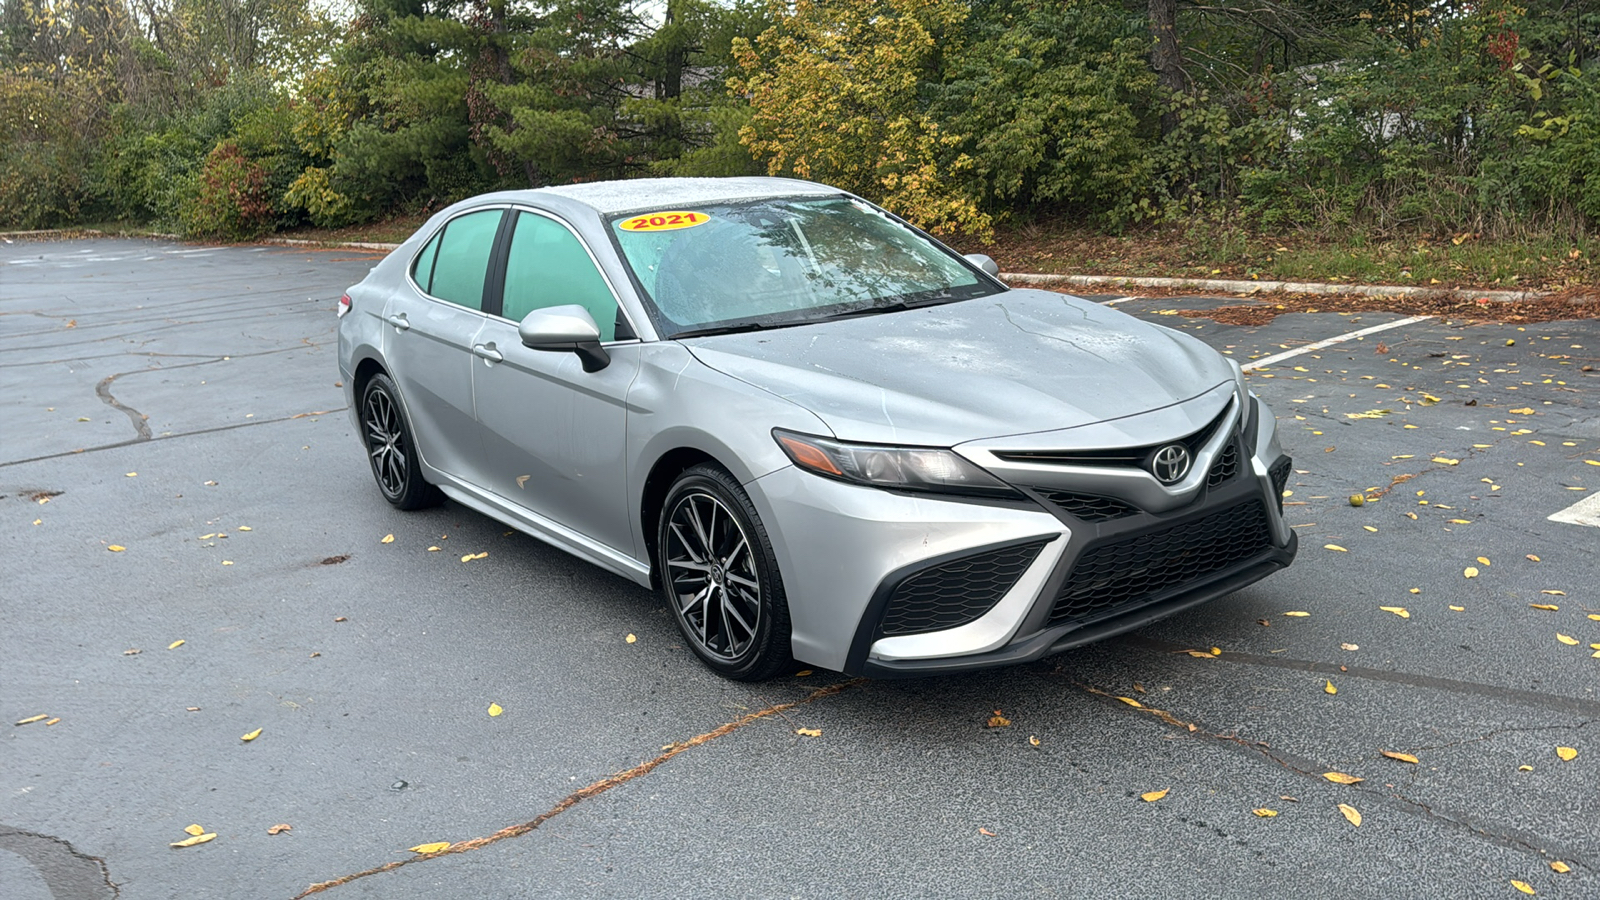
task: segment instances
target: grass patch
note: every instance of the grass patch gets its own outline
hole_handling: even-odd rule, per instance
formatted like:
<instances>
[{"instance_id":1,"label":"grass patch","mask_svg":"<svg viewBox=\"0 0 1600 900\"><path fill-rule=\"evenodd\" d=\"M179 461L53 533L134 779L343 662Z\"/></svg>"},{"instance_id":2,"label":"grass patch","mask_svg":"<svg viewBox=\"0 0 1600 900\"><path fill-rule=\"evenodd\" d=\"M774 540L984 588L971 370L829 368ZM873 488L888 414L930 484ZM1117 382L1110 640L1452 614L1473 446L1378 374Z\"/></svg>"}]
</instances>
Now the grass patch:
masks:
<instances>
[{"instance_id":1,"label":"grass patch","mask_svg":"<svg viewBox=\"0 0 1600 900\"><path fill-rule=\"evenodd\" d=\"M1043 222L998 227L994 244L986 247L963 241L964 250L990 253L1004 271L1122 276L1206 277L1248 280L1277 280L1499 289L1552 290L1600 282L1600 240L1590 237L1575 239L1551 235L1519 239L1420 235L1376 240L1366 236L1296 232L1280 236L1196 225L1148 227L1115 236L1070 224Z\"/></svg>"}]
</instances>

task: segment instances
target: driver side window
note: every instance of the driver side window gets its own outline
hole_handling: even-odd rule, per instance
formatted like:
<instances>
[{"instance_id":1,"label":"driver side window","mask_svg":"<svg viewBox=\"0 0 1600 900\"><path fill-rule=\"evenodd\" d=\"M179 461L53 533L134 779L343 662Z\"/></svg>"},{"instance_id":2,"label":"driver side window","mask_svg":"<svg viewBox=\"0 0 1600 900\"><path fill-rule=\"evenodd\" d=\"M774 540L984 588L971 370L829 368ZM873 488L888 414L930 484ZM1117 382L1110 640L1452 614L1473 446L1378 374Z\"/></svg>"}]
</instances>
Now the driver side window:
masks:
<instances>
[{"instance_id":1,"label":"driver side window","mask_svg":"<svg viewBox=\"0 0 1600 900\"><path fill-rule=\"evenodd\" d=\"M619 314L617 300L580 240L562 224L548 217L520 211L514 227L507 260L502 306L502 317L518 322L532 310L571 304L581 305L588 310L599 328L602 341L614 341Z\"/></svg>"}]
</instances>

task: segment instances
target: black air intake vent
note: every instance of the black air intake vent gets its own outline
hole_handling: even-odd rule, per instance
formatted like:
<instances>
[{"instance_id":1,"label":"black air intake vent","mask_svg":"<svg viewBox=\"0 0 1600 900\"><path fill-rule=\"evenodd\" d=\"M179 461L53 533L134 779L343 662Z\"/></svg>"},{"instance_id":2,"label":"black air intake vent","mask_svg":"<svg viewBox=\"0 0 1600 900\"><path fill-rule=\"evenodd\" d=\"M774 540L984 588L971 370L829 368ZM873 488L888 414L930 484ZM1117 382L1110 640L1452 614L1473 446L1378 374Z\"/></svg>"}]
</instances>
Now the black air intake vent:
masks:
<instances>
[{"instance_id":1,"label":"black air intake vent","mask_svg":"<svg viewBox=\"0 0 1600 900\"><path fill-rule=\"evenodd\" d=\"M1042 540L968 556L918 572L901 582L890 597L881 622L881 634L888 636L924 633L956 627L976 620L989 611L1013 587L1047 542Z\"/></svg>"}]
</instances>

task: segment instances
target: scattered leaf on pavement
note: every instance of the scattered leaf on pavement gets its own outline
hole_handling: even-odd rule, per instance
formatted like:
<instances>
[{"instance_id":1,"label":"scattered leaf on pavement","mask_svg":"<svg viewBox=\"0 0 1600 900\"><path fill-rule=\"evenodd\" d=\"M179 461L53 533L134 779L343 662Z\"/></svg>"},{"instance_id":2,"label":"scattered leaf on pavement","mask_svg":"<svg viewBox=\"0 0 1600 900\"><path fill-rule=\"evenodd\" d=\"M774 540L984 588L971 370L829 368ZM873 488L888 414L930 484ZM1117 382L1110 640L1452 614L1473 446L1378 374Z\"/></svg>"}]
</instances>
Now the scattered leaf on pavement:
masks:
<instances>
[{"instance_id":1,"label":"scattered leaf on pavement","mask_svg":"<svg viewBox=\"0 0 1600 900\"><path fill-rule=\"evenodd\" d=\"M1570 866L1562 861L1558 860L1550 862L1550 868L1557 873L1564 874L1570 872L1571 870Z\"/></svg>"},{"instance_id":2,"label":"scattered leaf on pavement","mask_svg":"<svg viewBox=\"0 0 1600 900\"><path fill-rule=\"evenodd\" d=\"M1388 758L1416 765L1419 761L1417 757L1411 754L1400 752L1385 750L1380 750L1381 755Z\"/></svg>"},{"instance_id":3,"label":"scattered leaf on pavement","mask_svg":"<svg viewBox=\"0 0 1600 900\"><path fill-rule=\"evenodd\" d=\"M1459 464L1459 460L1443 457L1433 457L1430 461L1443 465L1454 466Z\"/></svg>"},{"instance_id":4,"label":"scattered leaf on pavement","mask_svg":"<svg viewBox=\"0 0 1600 900\"><path fill-rule=\"evenodd\" d=\"M795 730L796 735L807 737L820 737L822 733L821 729L813 728L799 728Z\"/></svg>"},{"instance_id":5,"label":"scattered leaf on pavement","mask_svg":"<svg viewBox=\"0 0 1600 900\"><path fill-rule=\"evenodd\" d=\"M169 645L167 649L171 650L176 649L187 642L183 639L179 639L174 641Z\"/></svg>"},{"instance_id":6,"label":"scattered leaf on pavement","mask_svg":"<svg viewBox=\"0 0 1600 900\"><path fill-rule=\"evenodd\" d=\"M464 555L459 559L463 563L485 558L489 555L487 551L474 554L468 554Z\"/></svg>"},{"instance_id":7,"label":"scattered leaf on pavement","mask_svg":"<svg viewBox=\"0 0 1600 900\"><path fill-rule=\"evenodd\" d=\"M491 703L487 709L487 714L491 717L496 717L502 714L503 709L498 703Z\"/></svg>"},{"instance_id":8,"label":"scattered leaf on pavement","mask_svg":"<svg viewBox=\"0 0 1600 900\"><path fill-rule=\"evenodd\" d=\"M985 827L981 827L977 830L981 835L993 837L996 836L996 832L994 832Z\"/></svg>"},{"instance_id":9,"label":"scattered leaf on pavement","mask_svg":"<svg viewBox=\"0 0 1600 900\"><path fill-rule=\"evenodd\" d=\"M1364 781L1362 778L1339 772L1325 772L1322 776L1330 782L1347 785L1351 785Z\"/></svg>"},{"instance_id":10,"label":"scattered leaf on pavement","mask_svg":"<svg viewBox=\"0 0 1600 900\"><path fill-rule=\"evenodd\" d=\"M627 634L625 639L626 643L632 644L637 642L637 638L634 633Z\"/></svg>"},{"instance_id":11,"label":"scattered leaf on pavement","mask_svg":"<svg viewBox=\"0 0 1600 900\"><path fill-rule=\"evenodd\" d=\"M1556 749L1557 756L1564 761L1570 761L1576 758L1578 754L1577 750L1571 747L1559 746Z\"/></svg>"},{"instance_id":12,"label":"scattered leaf on pavement","mask_svg":"<svg viewBox=\"0 0 1600 900\"><path fill-rule=\"evenodd\" d=\"M392 533L388 534L380 540L380 543L387 544L394 542L395 537Z\"/></svg>"},{"instance_id":13,"label":"scattered leaf on pavement","mask_svg":"<svg viewBox=\"0 0 1600 900\"><path fill-rule=\"evenodd\" d=\"M1486 567L1490 566L1491 564L1490 560L1485 557L1481 556L1476 558L1477 562L1481 564Z\"/></svg>"},{"instance_id":14,"label":"scattered leaf on pavement","mask_svg":"<svg viewBox=\"0 0 1600 900\"><path fill-rule=\"evenodd\" d=\"M1537 603L1535 604L1529 604L1531 608L1549 611L1559 611L1560 607L1558 605L1548 604L1541 604Z\"/></svg>"},{"instance_id":15,"label":"scattered leaf on pavement","mask_svg":"<svg viewBox=\"0 0 1600 900\"><path fill-rule=\"evenodd\" d=\"M292 826L288 824L276 824L268 828L267 833L270 835L275 835L292 830Z\"/></svg>"},{"instance_id":16,"label":"scattered leaf on pavement","mask_svg":"<svg viewBox=\"0 0 1600 900\"><path fill-rule=\"evenodd\" d=\"M1348 552L1346 548L1335 544L1324 544L1324 549L1340 552Z\"/></svg>"},{"instance_id":17,"label":"scattered leaf on pavement","mask_svg":"<svg viewBox=\"0 0 1600 900\"><path fill-rule=\"evenodd\" d=\"M805 677L813 674L813 670L807 669L803 669L795 673L794 677Z\"/></svg>"},{"instance_id":18,"label":"scattered leaf on pavement","mask_svg":"<svg viewBox=\"0 0 1600 900\"><path fill-rule=\"evenodd\" d=\"M1141 799L1148 803L1157 801L1165 797L1169 793L1170 788L1157 791L1152 791L1141 794Z\"/></svg>"},{"instance_id":19,"label":"scattered leaf on pavement","mask_svg":"<svg viewBox=\"0 0 1600 900\"><path fill-rule=\"evenodd\" d=\"M1564 634L1558 633L1557 632L1556 637L1559 642L1566 645L1573 646L1581 643L1576 639Z\"/></svg>"},{"instance_id":20,"label":"scattered leaf on pavement","mask_svg":"<svg viewBox=\"0 0 1600 900\"><path fill-rule=\"evenodd\" d=\"M987 727L992 728L1006 727L1012 724L1011 720L1003 716L1000 710L995 710L993 715L987 721Z\"/></svg>"},{"instance_id":21,"label":"scattered leaf on pavement","mask_svg":"<svg viewBox=\"0 0 1600 900\"><path fill-rule=\"evenodd\" d=\"M202 833L204 834L195 835L177 842L170 843L169 846L173 848L183 848L203 844L215 839L217 833Z\"/></svg>"},{"instance_id":22,"label":"scattered leaf on pavement","mask_svg":"<svg viewBox=\"0 0 1600 900\"><path fill-rule=\"evenodd\" d=\"M1479 573L1479 569L1477 567L1469 566L1464 569L1463 573L1464 577L1469 579L1478 577Z\"/></svg>"},{"instance_id":23,"label":"scattered leaf on pavement","mask_svg":"<svg viewBox=\"0 0 1600 900\"><path fill-rule=\"evenodd\" d=\"M248 742L252 741L261 735L263 728L258 728L241 736L241 741Z\"/></svg>"},{"instance_id":24,"label":"scattered leaf on pavement","mask_svg":"<svg viewBox=\"0 0 1600 900\"><path fill-rule=\"evenodd\" d=\"M1534 562L1539 562L1541 561L1540 557L1534 554L1528 554L1524 557L1527 559Z\"/></svg>"},{"instance_id":25,"label":"scattered leaf on pavement","mask_svg":"<svg viewBox=\"0 0 1600 900\"><path fill-rule=\"evenodd\" d=\"M1450 605L1449 608L1453 611L1461 612L1466 610L1463 606L1455 605Z\"/></svg>"},{"instance_id":26,"label":"scattered leaf on pavement","mask_svg":"<svg viewBox=\"0 0 1600 900\"><path fill-rule=\"evenodd\" d=\"M43 720L49 717L48 714L41 714L23 719L15 723L16 726L20 726Z\"/></svg>"},{"instance_id":27,"label":"scattered leaf on pavement","mask_svg":"<svg viewBox=\"0 0 1600 900\"><path fill-rule=\"evenodd\" d=\"M1131 698L1119 696L1115 698L1126 704L1135 708L1143 708L1143 705L1138 701Z\"/></svg>"},{"instance_id":28,"label":"scattered leaf on pavement","mask_svg":"<svg viewBox=\"0 0 1600 900\"><path fill-rule=\"evenodd\" d=\"M1566 596L1566 592L1561 590L1549 589L1541 590L1542 594L1557 596Z\"/></svg>"},{"instance_id":29,"label":"scattered leaf on pavement","mask_svg":"<svg viewBox=\"0 0 1600 900\"><path fill-rule=\"evenodd\" d=\"M1512 879L1510 882L1515 889L1525 894L1532 895L1536 893L1534 889L1528 883L1518 880Z\"/></svg>"},{"instance_id":30,"label":"scattered leaf on pavement","mask_svg":"<svg viewBox=\"0 0 1600 900\"><path fill-rule=\"evenodd\" d=\"M448 848L451 846L451 842L443 841L439 842L427 843L407 848L412 852L423 854L430 854L439 852Z\"/></svg>"},{"instance_id":31,"label":"scattered leaf on pavement","mask_svg":"<svg viewBox=\"0 0 1600 900\"><path fill-rule=\"evenodd\" d=\"M1410 613L1406 608L1393 606L1379 606L1380 610L1389 612L1402 618L1410 618Z\"/></svg>"},{"instance_id":32,"label":"scattered leaf on pavement","mask_svg":"<svg viewBox=\"0 0 1600 900\"><path fill-rule=\"evenodd\" d=\"M1324 692L1330 695L1334 695L1338 692L1336 687L1330 681L1325 681Z\"/></svg>"},{"instance_id":33,"label":"scattered leaf on pavement","mask_svg":"<svg viewBox=\"0 0 1600 900\"><path fill-rule=\"evenodd\" d=\"M1291 611L1283 613L1283 615L1289 617L1308 617L1311 613L1304 611Z\"/></svg>"},{"instance_id":34,"label":"scattered leaf on pavement","mask_svg":"<svg viewBox=\"0 0 1600 900\"><path fill-rule=\"evenodd\" d=\"M107 546L107 550L111 552L123 552L126 548L122 545L112 544Z\"/></svg>"},{"instance_id":35,"label":"scattered leaf on pavement","mask_svg":"<svg viewBox=\"0 0 1600 900\"><path fill-rule=\"evenodd\" d=\"M1275 817L1278 815L1278 811L1268 808L1257 808L1252 810L1253 814L1259 817L1268 818Z\"/></svg>"},{"instance_id":36,"label":"scattered leaf on pavement","mask_svg":"<svg viewBox=\"0 0 1600 900\"><path fill-rule=\"evenodd\" d=\"M198 824L192 824L183 829L186 833L192 836L196 836L205 833L205 828Z\"/></svg>"},{"instance_id":37,"label":"scattered leaf on pavement","mask_svg":"<svg viewBox=\"0 0 1600 900\"><path fill-rule=\"evenodd\" d=\"M1344 816L1353 826L1358 827L1362 824L1362 817L1360 812L1350 805L1341 803L1337 806Z\"/></svg>"},{"instance_id":38,"label":"scattered leaf on pavement","mask_svg":"<svg viewBox=\"0 0 1600 900\"><path fill-rule=\"evenodd\" d=\"M1340 645L1341 649L1348 651L1359 651L1359 645L1347 642Z\"/></svg>"},{"instance_id":39,"label":"scattered leaf on pavement","mask_svg":"<svg viewBox=\"0 0 1600 900\"><path fill-rule=\"evenodd\" d=\"M1041 742L1037 736L1030 735L1029 740L1030 745L1036 747L1040 746Z\"/></svg>"}]
</instances>

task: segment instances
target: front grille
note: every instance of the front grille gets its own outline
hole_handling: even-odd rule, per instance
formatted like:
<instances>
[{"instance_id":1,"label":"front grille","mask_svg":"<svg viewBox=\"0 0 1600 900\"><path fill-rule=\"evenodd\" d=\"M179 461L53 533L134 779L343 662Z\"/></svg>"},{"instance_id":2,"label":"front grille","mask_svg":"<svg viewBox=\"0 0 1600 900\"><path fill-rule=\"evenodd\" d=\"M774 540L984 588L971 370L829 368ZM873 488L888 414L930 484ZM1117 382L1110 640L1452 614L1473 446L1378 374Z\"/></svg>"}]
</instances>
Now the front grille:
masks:
<instances>
[{"instance_id":1,"label":"front grille","mask_svg":"<svg viewBox=\"0 0 1600 900\"><path fill-rule=\"evenodd\" d=\"M1049 624L1094 618L1122 607L1140 605L1187 584L1241 563L1271 547L1266 509L1260 500L1252 499L1196 520L1089 547L1077 560L1056 599Z\"/></svg>"},{"instance_id":2,"label":"front grille","mask_svg":"<svg viewBox=\"0 0 1600 900\"><path fill-rule=\"evenodd\" d=\"M1283 494L1287 486L1287 482L1292 466L1292 462L1289 456L1281 456L1269 469L1268 474L1274 489L1280 511L1282 510Z\"/></svg>"},{"instance_id":3,"label":"front grille","mask_svg":"<svg viewBox=\"0 0 1600 900\"><path fill-rule=\"evenodd\" d=\"M1207 481L1208 487L1214 488L1233 477L1238 467L1238 453L1235 441L1230 440L1223 449L1208 475Z\"/></svg>"},{"instance_id":4,"label":"front grille","mask_svg":"<svg viewBox=\"0 0 1600 900\"><path fill-rule=\"evenodd\" d=\"M1152 453L1171 443L1182 443L1192 454L1196 454L1213 435L1232 411L1234 404L1232 400L1202 429L1176 440L1136 447L1098 450L1042 450L992 451L998 459L1015 462L1105 467L1127 467L1142 468Z\"/></svg>"},{"instance_id":5,"label":"front grille","mask_svg":"<svg viewBox=\"0 0 1600 900\"><path fill-rule=\"evenodd\" d=\"M923 633L956 627L978 619L987 612L1010 590L1047 542L1041 540L969 556L921 571L904 580L893 592L881 621L881 633L886 636Z\"/></svg>"},{"instance_id":6,"label":"front grille","mask_svg":"<svg viewBox=\"0 0 1600 900\"><path fill-rule=\"evenodd\" d=\"M1099 522L1139 514L1139 509L1123 501L1101 496L1036 487L1032 489L1051 503L1084 522Z\"/></svg>"}]
</instances>

